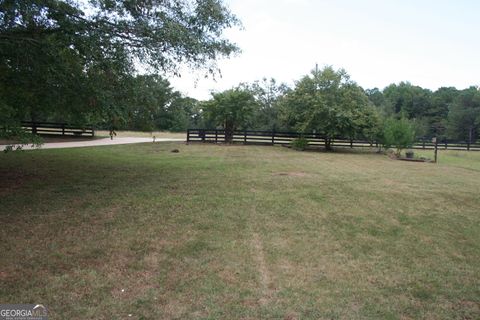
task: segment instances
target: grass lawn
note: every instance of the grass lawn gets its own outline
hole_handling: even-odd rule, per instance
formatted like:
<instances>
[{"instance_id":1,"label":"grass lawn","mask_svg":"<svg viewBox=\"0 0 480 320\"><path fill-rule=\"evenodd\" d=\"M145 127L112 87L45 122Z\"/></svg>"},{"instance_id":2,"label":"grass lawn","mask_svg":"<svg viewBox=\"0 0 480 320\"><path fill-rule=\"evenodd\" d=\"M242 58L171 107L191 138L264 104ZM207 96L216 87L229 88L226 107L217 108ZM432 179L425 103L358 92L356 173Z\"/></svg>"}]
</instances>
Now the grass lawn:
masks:
<instances>
[{"instance_id":1,"label":"grass lawn","mask_svg":"<svg viewBox=\"0 0 480 320\"><path fill-rule=\"evenodd\" d=\"M317 152L298 152L280 147L193 145L175 143L145 144L88 148L28 151L0 155L0 254L0 303L43 303L49 308L51 319L480 319L480 153L441 152L439 165L396 161L375 153ZM181 153L170 153L173 148L179 148Z\"/></svg>"}]
</instances>

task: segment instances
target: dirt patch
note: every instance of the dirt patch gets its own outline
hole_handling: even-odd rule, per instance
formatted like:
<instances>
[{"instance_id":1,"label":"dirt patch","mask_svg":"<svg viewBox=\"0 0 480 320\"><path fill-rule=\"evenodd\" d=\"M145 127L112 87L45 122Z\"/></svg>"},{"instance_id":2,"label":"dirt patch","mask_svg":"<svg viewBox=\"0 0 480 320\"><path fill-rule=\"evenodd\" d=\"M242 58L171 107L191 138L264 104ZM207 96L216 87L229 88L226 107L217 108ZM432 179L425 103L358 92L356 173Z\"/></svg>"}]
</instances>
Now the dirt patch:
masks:
<instances>
[{"instance_id":1,"label":"dirt patch","mask_svg":"<svg viewBox=\"0 0 480 320\"><path fill-rule=\"evenodd\" d=\"M456 306L456 309L465 310L470 310L471 312L478 313L480 310L480 303L474 301L462 300L458 302ZM464 318L467 319L469 318Z\"/></svg>"},{"instance_id":2,"label":"dirt patch","mask_svg":"<svg viewBox=\"0 0 480 320\"><path fill-rule=\"evenodd\" d=\"M304 177L308 176L308 174L304 172L280 172L272 174L275 176L282 176L299 177Z\"/></svg>"},{"instance_id":3,"label":"dirt patch","mask_svg":"<svg viewBox=\"0 0 480 320\"><path fill-rule=\"evenodd\" d=\"M295 313L288 313L284 318L284 320L295 320L299 319L299 316Z\"/></svg>"},{"instance_id":4,"label":"dirt patch","mask_svg":"<svg viewBox=\"0 0 480 320\"><path fill-rule=\"evenodd\" d=\"M273 294L271 281L270 274L269 270L268 270L265 258L263 246L258 233L254 232L252 236L252 244L254 256L255 261L259 275L260 284L261 286L262 296L259 301L261 305L265 305L271 298Z\"/></svg>"}]
</instances>

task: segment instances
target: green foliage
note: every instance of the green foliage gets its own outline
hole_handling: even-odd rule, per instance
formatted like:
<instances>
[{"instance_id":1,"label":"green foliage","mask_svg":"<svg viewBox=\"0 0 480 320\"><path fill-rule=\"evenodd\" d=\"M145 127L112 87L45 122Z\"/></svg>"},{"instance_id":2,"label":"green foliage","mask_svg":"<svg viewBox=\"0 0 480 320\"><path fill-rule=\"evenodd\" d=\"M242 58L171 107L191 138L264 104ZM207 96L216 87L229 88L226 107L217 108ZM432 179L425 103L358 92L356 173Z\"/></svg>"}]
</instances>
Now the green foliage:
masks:
<instances>
[{"instance_id":1,"label":"green foliage","mask_svg":"<svg viewBox=\"0 0 480 320\"><path fill-rule=\"evenodd\" d=\"M128 100L126 101L124 121L120 124L120 128L124 129L145 131L162 130L166 130L179 131L186 130L189 125L189 119L193 111L193 105L197 102L194 99L182 97L182 95L171 87L169 81L159 76L149 75L140 75L130 79Z\"/></svg>"},{"instance_id":2,"label":"green foliage","mask_svg":"<svg viewBox=\"0 0 480 320\"><path fill-rule=\"evenodd\" d=\"M225 141L228 143L232 142L234 131L240 128L246 129L251 122L256 109L259 107L252 93L247 89L242 86L219 93L212 94L212 99L203 103L202 107L205 113L205 116L217 126L220 126L225 129Z\"/></svg>"},{"instance_id":3,"label":"green foliage","mask_svg":"<svg viewBox=\"0 0 480 320\"><path fill-rule=\"evenodd\" d=\"M374 89L366 89L365 92L369 99L373 104L375 107L380 108L384 107L386 104L386 99L383 93L380 89L376 88L372 88Z\"/></svg>"},{"instance_id":4,"label":"green foliage","mask_svg":"<svg viewBox=\"0 0 480 320\"><path fill-rule=\"evenodd\" d=\"M287 93L283 102L284 117L288 124L303 132L308 131L314 131L325 137L325 146L327 150L331 149L331 143L334 137L338 136L347 137L355 137L374 128L377 121L372 119L374 112L373 108L368 108L369 102L367 97L363 91L355 82L351 81L349 76L344 69L335 70L331 67L326 67L320 71L313 71L310 76L306 76L296 83L295 89Z\"/></svg>"},{"instance_id":5,"label":"green foliage","mask_svg":"<svg viewBox=\"0 0 480 320\"><path fill-rule=\"evenodd\" d=\"M0 137L10 140L12 140L12 143L6 146L4 150L5 153L16 150L22 150L24 146L28 145L32 145L32 147L39 147L43 144L43 140L40 136L32 134L24 130L19 126L12 126L13 127L7 129L6 131L4 127L0 132Z\"/></svg>"},{"instance_id":6,"label":"green foliage","mask_svg":"<svg viewBox=\"0 0 480 320\"><path fill-rule=\"evenodd\" d=\"M252 123L252 129L265 130L281 130L284 126L279 117L280 103L282 98L289 89L285 84L278 84L274 78L268 79L265 78L260 81L256 81L251 85L246 87L252 92L259 106L255 113Z\"/></svg>"},{"instance_id":7,"label":"green foliage","mask_svg":"<svg viewBox=\"0 0 480 320\"><path fill-rule=\"evenodd\" d=\"M430 129L428 135L433 137L434 136L445 136L447 132L446 131L448 121L447 116L448 118L449 111L452 107L454 102L457 98L461 91L457 90L456 88L450 87L442 87L433 93L431 102L431 106L425 114L425 118L430 126Z\"/></svg>"},{"instance_id":8,"label":"green foliage","mask_svg":"<svg viewBox=\"0 0 480 320\"><path fill-rule=\"evenodd\" d=\"M308 147L309 143L309 142L306 138L302 137L301 137L291 141L291 145L293 149L301 151L303 151Z\"/></svg>"},{"instance_id":9,"label":"green foliage","mask_svg":"<svg viewBox=\"0 0 480 320\"><path fill-rule=\"evenodd\" d=\"M381 113L387 116L394 116L405 115L410 119L416 119L415 124L418 136L432 137L435 136L444 136L445 132L447 115L454 101L459 93L457 89L449 87L440 88L435 92L413 85L408 82L402 82L398 84L392 84L388 86L382 91L376 88L368 90L366 92L370 100L377 108Z\"/></svg>"},{"instance_id":10,"label":"green foliage","mask_svg":"<svg viewBox=\"0 0 480 320\"><path fill-rule=\"evenodd\" d=\"M467 141L475 141L480 133L480 93L479 89L475 87L468 88L460 93L453 103L448 116L448 130L449 136L453 137L456 139Z\"/></svg>"},{"instance_id":11,"label":"green foliage","mask_svg":"<svg viewBox=\"0 0 480 320\"><path fill-rule=\"evenodd\" d=\"M15 110L10 106L4 103L0 99L0 138L12 141L12 145L8 146L5 150L5 152L16 150L20 150L24 145L31 144L35 146L39 146L43 143L41 138L26 131L22 129L20 123L16 122L15 117Z\"/></svg>"},{"instance_id":12,"label":"green foliage","mask_svg":"<svg viewBox=\"0 0 480 320\"><path fill-rule=\"evenodd\" d=\"M385 120L383 134L381 141L385 149L394 148L396 149L396 155L400 156L402 150L408 148L413 144L415 137L415 133L413 124L407 118L403 117L398 119L391 117Z\"/></svg>"},{"instance_id":13,"label":"green foliage","mask_svg":"<svg viewBox=\"0 0 480 320\"><path fill-rule=\"evenodd\" d=\"M145 1L140 0L126 1L113 0L85 1L40 1L36 0L16 1L0 1L0 99L13 110L9 127L21 120L42 120L53 119L77 124L107 121L112 128L127 123L132 113L137 112L135 121L142 119L145 130L152 126L150 110L151 104L142 109L136 102L143 99L152 101L145 87L132 99L132 86L139 90L138 83L131 83L136 66L153 73L169 73L178 74L179 66L186 64L193 68L203 68L207 73L216 74L216 60L238 51L237 47L222 36L224 30L240 23L219 0ZM163 97L157 97L155 108L162 104Z\"/></svg>"},{"instance_id":14,"label":"green foliage","mask_svg":"<svg viewBox=\"0 0 480 320\"><path fill-rule=\"evenodd\" d=\"M432 92L428 89L424 89L418 86L413 85L408 82L401 82L399 85L392 84L385 88L383 92L385 98L388 102L391 109L390 111L395 114L404 113L409 118L424 116L430 107L430 101Z\"/></svg>"}]
</instances>

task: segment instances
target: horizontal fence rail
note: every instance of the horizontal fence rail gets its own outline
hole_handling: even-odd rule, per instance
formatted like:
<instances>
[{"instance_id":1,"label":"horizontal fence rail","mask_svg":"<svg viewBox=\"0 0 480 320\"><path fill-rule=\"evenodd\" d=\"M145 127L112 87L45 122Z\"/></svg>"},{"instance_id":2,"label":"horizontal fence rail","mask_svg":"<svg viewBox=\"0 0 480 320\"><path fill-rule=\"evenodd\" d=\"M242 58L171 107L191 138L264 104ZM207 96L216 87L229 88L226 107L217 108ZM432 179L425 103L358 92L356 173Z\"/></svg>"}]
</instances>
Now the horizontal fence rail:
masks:
<instances>
[{"instance_id":1,"label":"horizontal fence rail","mask_svg":"<svg viewBox=\"0 0 480 320\"><path fill-rule=\"evenodd\" d=\"M323 146L325 143L325 138L318 134L314 133L307 133L278 131L246 130L237 130L233 132L233 138L232 142L236 143L251 144L261 144L280 145L289 144L295 139L302 137L309 141L309 145L316 146ZM187 129L187 142L221 143L225 141L225 130L219 129ZM370 141L366 139L354 139L337 137L332 140L332 147L366 148L379 147L379 144L375 141ZM437 142L438 149L480 151L480 143L470 143L466 141L452 141L444 139ZM416 149L433 150L435 147L435 143L428 139L420 139L413 144L411 149Z\"/></svg>"},{"instance_id":2,"label":"horizontal fence rail","mask_svg":"<svg viewBox=\"0 0 480 320\"><path fill-rule=\"evenodd\" d=\"M73 126L65 123L43 122L33 122L23 121L21 124L23 129L28 131L34 134L46 135L65 136L89 136L93 137L95 133L94 128L89 126L87 127Z\"/></svg>"}]
</instances>

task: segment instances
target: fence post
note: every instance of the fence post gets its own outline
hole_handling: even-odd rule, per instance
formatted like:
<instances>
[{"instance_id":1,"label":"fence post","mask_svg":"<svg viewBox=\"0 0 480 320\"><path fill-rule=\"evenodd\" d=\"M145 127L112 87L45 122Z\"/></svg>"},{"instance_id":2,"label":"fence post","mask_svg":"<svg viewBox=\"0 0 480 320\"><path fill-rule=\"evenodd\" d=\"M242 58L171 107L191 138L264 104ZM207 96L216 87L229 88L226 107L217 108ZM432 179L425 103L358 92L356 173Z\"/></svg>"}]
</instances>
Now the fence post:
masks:
<instances>
[{"instance_id":1,"label":"fence post","mask_svg":"<svg viewBox=\"0 0 480 320\"><path fill-rule=\"evenodd\" d=\"M470 127L469 134L469 139L467 145L467 151L470 151L470 144L472 143L473 131L474 128L472 127Z\"/></svg>"},{"instance_id":2,"label":"fence post","mask_svg":"<svg viewBox=\"0 0 480 320\"><path fill-rule=\"evenodd\" d=\"M189 143L190 139L190 129L187 129L187 145Z\"/></svg>"},{"instance_id":3,"label":"fence post","mask_svg":"<svg viewBox=\"0 0 480 320\"><path fill-rule=\"evenodd\" d=\"M244 130L244 144L248 143L247 142L247 132L248 131Z\"/></svg>"},{"instance_id":4,"label":"fence post","mask_svg":"<svg viewBox=\"0 0 480 320\"><path fill-rule=\"evenodd\" d=\"M272 130L272 137L271 142L273 146L275 143L275 130Z\"/></svg>"},{"instance_id":5,"label":"fence post","mask_svg":"<svg viewBox=\"0 0 480 320\"><path fill-rule=\"evenodd\" d=\"M65 134L65 125L66 124L62 123L62 136L66 135Z\"/></svg>"},{"instance_id":6,"label":"fence post","mask_svg":"<svg viewBox=\"0 0 480 320\"><path fill-rule=\"evenodd\" d=\"M353 148L353 140L351 137L350 142L350 148Z\"/></svg>"},{"instance_id":7,"label":"fence post","mask_svg":"<svg viewBox=\"0 0 480 320\"><path fill-rule=\"evenodd\" d=\"M218 129L215 129L215 142L217 145L218 141Z\"/></svg>"},{"instance_id":8,"label":"fence post","mask_svg":"<svg viewBox=\"0 0 480 320\"><path fill-rule=\"evenodd\" d=\"M32 134L36 134L37 133L37 129L36 124L35 122L32 122Z\"/></svg>"}]
</instances>

